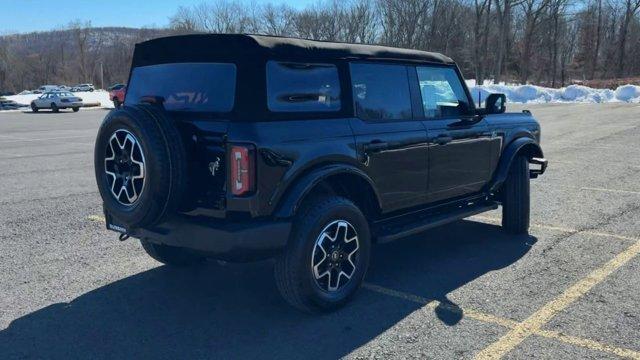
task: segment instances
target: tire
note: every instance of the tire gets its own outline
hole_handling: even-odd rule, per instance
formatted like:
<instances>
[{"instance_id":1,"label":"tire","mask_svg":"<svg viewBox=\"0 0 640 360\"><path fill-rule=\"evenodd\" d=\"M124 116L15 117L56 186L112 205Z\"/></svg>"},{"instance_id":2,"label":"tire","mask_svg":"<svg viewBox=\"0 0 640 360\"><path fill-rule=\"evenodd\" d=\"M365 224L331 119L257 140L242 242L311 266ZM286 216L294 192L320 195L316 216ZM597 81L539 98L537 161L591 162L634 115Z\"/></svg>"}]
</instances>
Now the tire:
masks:
<instances>
[{"instance_id":1,"label":"tire","mask_svg":"<svg viewBox=\"0 0 640 360\"><path fill-rule=\"evenodd\" d=\"M35 113L36 113L40 110L39 109L36 105L32 103L31 106L32 111Z\"/></svg>"},{"instance_id":2,"label":"tire","mask_svg":"<svg viewBox=\"0 0 640 360\"><path fill-rule=\"evenodd\" d=\"M121 107L119 106L121 105L118 99L116 98L115 98L111 101L113 101L114 107L115 108L117 109Z\"/></svg>"},{"instance_id":3,"label":"tire","mask_svg":"<svg viewBox=\"0 0 640 360\"><path fill-rule=\"evenodd\" d=\"M502 215L502 225L505 231L512 234L524 234L528 233L530 221L530 182L528 158L522 155L514 159L509 170L508 176L503 188Z\"/></svg>"},{"instance_id":4,"label":"tire","mask_svg":"<svg viewBox=\"0 0 640 360\"><path fill-rule=\"evenodd\" d=\"M59 112L59 108L58 107L55 103L51 103L51 108L52 112L57 113Z\"/></svg>"},{"instance_id":5,"label":"tire","mask_svg":"<svg viewBox=\"0 0 640 360\"><path fill-rule=\"evenodd\" d=\"M294 220L293 229L285 251L276 259L275 270L276 284L281 295L289 304L302 311L311 313L331 311L345 305L361 286L369 264L371 240L368 222L358 207L349 200L341 197L332 196L311 199L305 203ZM325 283L331 277L324 276L318 280L314 272L315 265L319 265L318 272L326 272L324 266L332 263L333 253L323 255L316 243L325 230L339 239L345 239L352 236L353 232L344 233L343 237L338 229L334 231L332 226L351 225L357 236L355 245L351 240L349 249L337 249L345 255L353 250L356 244L358 251L347 257L346 261L340 260L341 271L347 272L351 270L347 260L353 260L354 268L348 281L344 276L337 275L338 283L333 285L336 289L330 290ZM326 245L334 243L324 239ZM333 269L334 276L337 270Z\"/></svg>"},{"instance_id":6,"label":"tire","mask_svg":"<svg viewBox=\"0 0 640 360\"><path fill-rule=\"evenodd\" d=\"M73 112L78 112L79 111L79 107L74 107L72 108Z\"/></svg>"},{"instance_id":7,"label":"tire","mask_svg":"<svg viewBox=\"0 0 640 360\"><path fill-rule=\"evenodd\" d=\"M99 191L103 200L105 209L113 218L114 222L125 226L129 229L153 225L160 222L179 208L187 188L187 166L188 162L184 145L179 132L172 121L162 109L152 105L142 104L134 106L127 106L111 111L104 120L98 132L94 153L95 175ZM137 189L127 188L123 197L124 179L116 185L116 176L106 173L113 168L108 168L107 160L111 155L108 147L115 134L131 136L129 143L139 143L137 159L130 158L143 163L144 170L132 168L130 163L130 175L142 175L142 182L130 181ZM119 141L115 146L121 146ZM117 190L120 197L116 197Z\"/></svg>"},{"instance_id":8,"label":"tire","mask_svg":"<svg viewBox=\"0 0 640 360\"><path fill-rule=\"evenodd\" d=\"M189 250L183 248L153 243L145 240L140 240L142 246L148 255L157 261L170 266L180 267L184 267L198 264L203 262L205 258L189 251Z\"/></svg>"}]
</instances>

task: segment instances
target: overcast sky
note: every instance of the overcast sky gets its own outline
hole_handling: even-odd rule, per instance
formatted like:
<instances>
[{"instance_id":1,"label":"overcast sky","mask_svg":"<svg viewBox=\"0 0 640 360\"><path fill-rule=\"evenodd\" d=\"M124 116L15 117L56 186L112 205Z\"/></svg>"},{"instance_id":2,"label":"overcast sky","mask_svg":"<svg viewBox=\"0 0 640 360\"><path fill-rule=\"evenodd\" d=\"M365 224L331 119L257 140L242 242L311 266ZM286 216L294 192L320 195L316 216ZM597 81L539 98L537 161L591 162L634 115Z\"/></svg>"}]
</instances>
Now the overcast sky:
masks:
<instances>
[{"instance_id":1,"label":"overcast sky","mask_svg":"<svg viewBox=\"0 0 640 360\"><path fill-rule=\"evenodd\" d=\"M20 33L49 30L62 27L75 20L90 21L93 26L156 27L167 26L168 18L173 15L179 6L189 6L208 1L198 0L103 0L98 1L90 0L62 0L58 1L44 0L0 0L0 34ZM242 0L243 2L261 4L270 2L276 4L286 3L297 8L302 8L318 1L316 0Z\"/></svg>"}]
</instances>

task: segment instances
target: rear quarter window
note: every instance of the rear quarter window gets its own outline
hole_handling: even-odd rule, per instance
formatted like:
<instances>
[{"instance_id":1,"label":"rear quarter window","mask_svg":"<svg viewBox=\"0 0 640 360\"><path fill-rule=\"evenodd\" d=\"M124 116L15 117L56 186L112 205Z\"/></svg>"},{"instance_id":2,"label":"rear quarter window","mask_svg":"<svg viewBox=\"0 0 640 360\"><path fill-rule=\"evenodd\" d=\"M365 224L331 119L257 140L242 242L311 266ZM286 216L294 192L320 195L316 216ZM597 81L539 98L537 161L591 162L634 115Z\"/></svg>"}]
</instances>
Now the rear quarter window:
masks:
<instances>
[{"instance_id":1,"label":"rear quarter window","mask_svg":"<svg viewBox=\"0 0 640 360\"><path fill-rule=\"evenodd\" d=\"M408 76L406 66L402 65L374 64L370 63L350 63L353 96L357 116L364 120L407 120L412 119L412 110Z\"/></svg>"},{"instance_id":2,"label":"rear quarter window","mask_svg":"<svg viewBox=\"0 0 640 360\"><path fill-rule=\"evenodd\" d=\"M271 112L334 112L341 110L340 91L340 85L337 67L332 64L302 63L268 61L266 67L268 107Z\"/></svg>"},{"instance_id":3,"label":"rear quarter window","mask_svg":"<svg viewBox=\"0 0 640 360\"><path fill-rule=\"evenodd\" d=\"M164 108L169 111L218 112L230 112L234 105L236 82L236 65L228 63L180 63L176 64L162 64L133 68L125 102L129 105L138 103L146 97L160 97L163 101Z\"/></svg>"}]
</instances>

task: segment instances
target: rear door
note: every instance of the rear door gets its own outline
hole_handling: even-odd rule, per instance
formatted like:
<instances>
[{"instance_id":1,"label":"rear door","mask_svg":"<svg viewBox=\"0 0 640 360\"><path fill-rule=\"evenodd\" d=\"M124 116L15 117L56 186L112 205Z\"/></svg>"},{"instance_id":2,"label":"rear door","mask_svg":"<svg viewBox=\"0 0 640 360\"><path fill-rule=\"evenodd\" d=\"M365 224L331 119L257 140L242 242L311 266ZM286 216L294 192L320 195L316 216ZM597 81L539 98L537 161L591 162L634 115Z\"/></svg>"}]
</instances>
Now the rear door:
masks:
<instances>
[{"instance_id":1,"label":"rear door","mask_svg":"<svg viewBox=\"0 0 640 360\"><path fill-rule=\"evenodd\" d=\"M429 202L433 202L479 192L492 176L494 144L501 139L493 136L483 118L474 115L474 107L462 83L462 78L454 66L432 66L419 66L415 68L418 80L422 102L422 108L429 144L428 187Z\"/></svg>"},{"instance_id":2,"label":"rear door","mask_svg":"<svg viewBox=\"0 0 640 360\"><path fill-rule=\"evenodd\" d=\"M358 155L364 165L364 169L375 183L381 199L383 212L388 212L421 204L426 201L427 156L426 131L423 124L412 112L412 91L409 85L410 66L396 64L366 63L350 63L351 83L356 117L350 121L355 135Z\"/></svg>"}]
</instances>

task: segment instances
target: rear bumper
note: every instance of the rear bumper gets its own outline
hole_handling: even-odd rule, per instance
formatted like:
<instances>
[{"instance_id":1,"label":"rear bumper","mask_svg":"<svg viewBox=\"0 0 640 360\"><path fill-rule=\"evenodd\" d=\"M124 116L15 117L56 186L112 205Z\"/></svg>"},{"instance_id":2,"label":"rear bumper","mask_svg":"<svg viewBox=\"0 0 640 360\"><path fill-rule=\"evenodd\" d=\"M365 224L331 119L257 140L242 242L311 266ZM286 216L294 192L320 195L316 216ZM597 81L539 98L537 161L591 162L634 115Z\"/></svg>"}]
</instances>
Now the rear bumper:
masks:
<instances>
[{"instance_id":1,"label":"rear bumper","mask_svg":"<svg viewBox=\"0 0 640 360\"><path fill-rule=\"evenodd\" d=\"M128 235L155 243L187 248L205 253L212 258L233 261L248 261L264 259L272 257L279 253L286 245L291 229L291 222L270 220L238 222L231 223L218 221L214 219L202 217L176 216L168 221L150 228L132 230Z\"/></svg>"}]
</instances>

